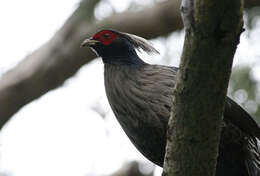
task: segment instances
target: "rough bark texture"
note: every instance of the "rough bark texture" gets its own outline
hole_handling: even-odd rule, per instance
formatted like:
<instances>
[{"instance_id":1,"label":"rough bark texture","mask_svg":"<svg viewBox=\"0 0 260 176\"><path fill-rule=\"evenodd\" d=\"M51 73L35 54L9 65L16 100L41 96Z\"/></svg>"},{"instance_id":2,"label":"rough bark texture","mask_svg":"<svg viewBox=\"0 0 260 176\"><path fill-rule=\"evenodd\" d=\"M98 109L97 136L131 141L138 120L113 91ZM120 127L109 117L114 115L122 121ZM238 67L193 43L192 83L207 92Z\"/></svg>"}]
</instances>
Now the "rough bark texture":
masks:
<instances>
[{"instance_id":1,"label":"rough bark texture","mask_svg":"<svg viewBox=\"0 0 260 176\"><path fill-rule=\"evenodd\" d=\"M186 33L184 47L181 60L180 67L177 77L177 81L174 92L173 104L173 108L169 124L166 154L164 165L164 174L178 176L211 176L215 175L216 161L217 157L223 110L226 93L232 65L233 58L242 28L243 24L242 19L242 4L240 0L221 0L217 1L213 0L183 0L182 12Z\"/></svg>"},{"instance_id":2,"label":"rough bark texture","mask_svg":"<svg viewBox=\"0 0 260 176\"><path fill-rule=\"evenodd\" d=\"M28 103L41 96L47 92L61 85L67 79L76 73L79 68L95 58L95 56L92 52L78 48L83 39L91 35L98 30L102 28L113 28L118 30L136 34L148 38L153 38L158 36L165 35L175 30L182 28L182 22L179 12L180 0L164 2L138 12L125 12L120 14L116 14L102 21L96 22L93 17L93 10L95 6L99 1L95 0L85 0L80 3L79 7L75 12L65 23L61 29L57 32L53 38L41 47L29 55L13 69L9 71L1 77L0 82L0 129L8 119L22 107ZM256 0L246 0L247 7L250 7L260 5L260 1Z\"/></svg>"}]
</instances>

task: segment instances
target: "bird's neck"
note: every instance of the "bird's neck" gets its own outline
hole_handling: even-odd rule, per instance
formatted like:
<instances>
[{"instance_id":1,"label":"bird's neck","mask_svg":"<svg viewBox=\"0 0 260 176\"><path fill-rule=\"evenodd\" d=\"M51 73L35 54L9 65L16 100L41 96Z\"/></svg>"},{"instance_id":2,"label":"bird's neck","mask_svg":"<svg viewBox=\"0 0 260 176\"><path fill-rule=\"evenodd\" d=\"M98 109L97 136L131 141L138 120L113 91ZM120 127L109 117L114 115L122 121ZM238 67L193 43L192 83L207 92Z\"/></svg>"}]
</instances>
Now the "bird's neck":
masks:
<instances>
[{"instance_id":1,"label":"bird's neck","mask_svg":"<svg viewBox=\"0 0 260 176\"><path fill-rule=\"evenodd\" d=\"M117 52L116 55L114 54L103 56L101 56L103 61L106 64L119 65L123 65L140 66L146 64L137 54L135 51L130 51L126 52Z\"/></svg>"},{"instance_id":2,"label":"bird's neck","mask_svg":"<svg viewBox=\"0 0 260 176\"><path fill-rule=\"evenodd\" d=\"M135 84L136 76L137 78L140 74L141 76L141 70L150 64L136 65L123 65L125 64L119 65L118 63L116 64L105 63L104 66L104 73L105 85L106 91L111 91L113 92L109 92L113 94L114 93L113 91L118 89L119 90L121 86L125 86L124 90L123 90L119 93L122 93L130 87L131 86L127 86L130 81L133 84Z\"/></svg>"}]
</instances>

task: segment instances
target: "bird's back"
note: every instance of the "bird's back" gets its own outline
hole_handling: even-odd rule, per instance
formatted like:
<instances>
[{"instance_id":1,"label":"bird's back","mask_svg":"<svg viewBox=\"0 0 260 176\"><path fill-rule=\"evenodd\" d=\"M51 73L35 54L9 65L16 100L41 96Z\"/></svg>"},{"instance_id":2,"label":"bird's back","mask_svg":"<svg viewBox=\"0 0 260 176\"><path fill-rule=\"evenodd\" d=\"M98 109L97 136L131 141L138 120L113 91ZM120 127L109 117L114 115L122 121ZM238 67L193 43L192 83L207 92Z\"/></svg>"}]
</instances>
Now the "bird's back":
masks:
<instances>
[{"instance_id":1,"label":"bird's back","mask_svg":"<svg viewBox=\"0 0 260 176\"><path fill-rule=\"evenodd\" d=\"M145 64L137 66L117 65L105 64L105 83L106 93L113 112L127 135L139 151L150 160L159 166L163 166L164 154L165 154L166 136L168 121L170 114L172 103L172 94L175 82L177 68L157 65L153 65ZM219 149L220 149L218 160L216 176L260 176L260 159L259 150L256 137L260 133L260 129L253 119L237 104L227 97L225 108L223 127Z\"/></svg>"}]
</instances>

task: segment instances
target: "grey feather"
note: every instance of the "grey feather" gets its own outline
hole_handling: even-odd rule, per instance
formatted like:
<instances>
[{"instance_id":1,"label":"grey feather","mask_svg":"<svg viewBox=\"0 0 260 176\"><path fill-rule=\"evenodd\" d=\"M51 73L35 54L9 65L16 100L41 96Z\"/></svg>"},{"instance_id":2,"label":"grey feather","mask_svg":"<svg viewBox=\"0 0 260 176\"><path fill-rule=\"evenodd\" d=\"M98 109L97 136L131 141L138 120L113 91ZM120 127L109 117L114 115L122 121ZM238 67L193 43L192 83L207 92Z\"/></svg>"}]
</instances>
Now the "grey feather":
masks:
<instances>
[{"instance_id":1,"label":"grey feather","mask_svg":"<svg viewBox=\"0 0 260 176\"><path fill-rule=\"evenodd\" d=\"M166 145L166 133L168 118L170 111L172 92L176 73L171 67L152 66L136 67L134 70L127 66L121 66L105 64L105 81L106 93L113 112L124 130L137 149L145 156L160 166L163 161L165 145Z\"/></svg>"},{"instance_id":2,"label":"grey feather","mask_svg":"<svg viewBox=\"0 0 260 176\"><path fill-rule=\"evenodd\" d=\"M118 35L112 45L95 45L94 49L100 54L105 65L105 87L108 100L115 115L125 132L132 142L140 152L150 160L159 166L163 166L167 134L168 121L170 116L172 104L172 96L178 68L158 65L150 65L142 61L138 56L135 51L141 49L148 53L159 53L146 39L130 34L110 30ZM260 149L258 144L260 137L260 128L248 113L236 103L227 96L226 101L220 143L219 148L219 152L216 169L216 176L260 176Z\"/></svg>"},{"instance_id":3,"label":"grey feather","mask_svg":"<svg viewBox=\"0 0 260 176\"><path fill-rule=\"evenodd\" d=\"M172 104L172 94L176 78L177 68L157 65L151 65L147 64L140 66L133 67L125 65L115 65L105 64L105 85L107 97L114 113L117 119L127 135L139 151L150 160L159 166L163 165L166 141L166 136L167 126ZM226 108L224 115L224 122L225 126L222 131L217 168L216 176L258 176L260 171L260 150L257 145L258 140L254 137L255 131L250 128L245 131L240 130L251 125L250 116L244 116L242 108L227 97ZM232 117L234 114L237 119L244 118L244 123L233 124Z\"/></svg>"},{"instance_id":4,"label":"grey feather","mask_svg":"<svg viewBox=\"0 0 260 176\"><path fill-rule=\"evenodd\" d=\"M160 54L153 46L149 41L143 38L132 34L121 32L119 32L121 35L128 39L137 50L140 51L140 49L141 49L149 54Z\"/></svg>"}]
</instances>

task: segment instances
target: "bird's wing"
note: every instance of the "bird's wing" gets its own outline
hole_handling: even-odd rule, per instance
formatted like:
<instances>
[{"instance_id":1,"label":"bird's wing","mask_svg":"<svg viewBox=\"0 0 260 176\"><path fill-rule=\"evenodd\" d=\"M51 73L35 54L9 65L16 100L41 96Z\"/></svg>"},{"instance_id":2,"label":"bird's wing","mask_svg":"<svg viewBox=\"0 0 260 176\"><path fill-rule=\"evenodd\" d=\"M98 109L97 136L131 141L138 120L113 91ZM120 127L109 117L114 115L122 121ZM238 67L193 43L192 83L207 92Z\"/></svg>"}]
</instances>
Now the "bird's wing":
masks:
<instances>
[{"instance_id":1,"label":"bird's wing","mask_svg":"<svg viewBox=\"0 0 260 176\"><path fill-rule=\"evenodd\" d=\"M260 141L254 138L252 138L248 140L247 149L245 151L246 158L245 163L249 176L260 176L260 150L259 143Z\"/></svg>"},{"instance_id":2,"label":"bird's wing","mask_svg":"<svg viewBox=\"0 0 260 176\"><path fill-rule=\"evenodd\" d=\"M247 134L258 138L259 140L260 138L260 128L259 126L253 118L239 105L237 103L227 96L226 98L224 114L225 119L227 119L232 123L238 127L240 129ZM171 68L176 72L178 71L178 68L174 67Z\"/></svg>"},{"instance_id":3,"label":"bird's wing","mask_svg":"<svg viewBox=\"0 0 260 176\"><path fill-rule=\"evenodd\" d=\"M260 139L260 128L253 118L240 106L230 98L228 96L226 99L224 115L225 119L231 120L230 121L244 132L249 135L256 137Z\"/></svg>"}]
</instances>

